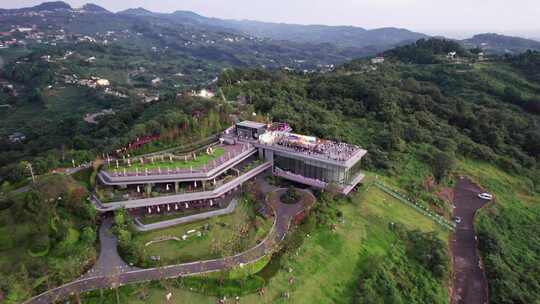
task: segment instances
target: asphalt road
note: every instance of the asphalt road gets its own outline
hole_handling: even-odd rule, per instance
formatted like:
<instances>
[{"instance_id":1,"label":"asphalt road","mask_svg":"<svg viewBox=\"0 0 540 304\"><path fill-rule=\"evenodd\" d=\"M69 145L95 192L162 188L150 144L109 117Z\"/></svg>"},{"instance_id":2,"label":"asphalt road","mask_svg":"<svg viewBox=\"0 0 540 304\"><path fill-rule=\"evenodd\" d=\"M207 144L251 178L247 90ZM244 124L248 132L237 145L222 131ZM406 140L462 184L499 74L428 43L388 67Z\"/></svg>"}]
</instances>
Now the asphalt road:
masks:
<instances>
[{"instance_id":1,"label":"asphalt road","mask_svg":"<svg viewBox=\"0 0 540 304\"><path fill-rule=\"evenodd\" d=\"M274 224L271 231L265 240L252 248L234 256L223 258L148 269L140 269L114 268L123 265L114 262L110 265L102 264L107 262L98 261L94 273L89 275L88 274L77 280L41 294L24 303L51 303L65 298L72 294L85 292L103 288L111 288L128 284L168 278L174 278L224 270L236 266L253 262L261 258L274 249L275 245L284 239L294 216L302 211L304 207L300 204L289 205L279 202L272 206L275 211ZM116 242L105 242L105 247L102 239L102 251L100 258L105 255L116 259L110 250L116 251ZM106 231L108 223L100 229L100 237ZM109 271L107 267L112 267L119 271Z\"/></svg>"},{"instance_id":2,"label":"asphalt road","mask_svg":"<svg viewBox=\"0 0 540 304\"><path fill-rule=\"evenodd\" d=\"M114 218L110 215L104 218L99 230L100 250L100 254L98 259L93 268L88 271L82 278L91 278L99 275L104 276L116 275L121 273L139 269L134 267L131 267L125 263L119 255L117 249L117 240L113 233L112 229Z\"/></svg>"},{"instance_id":3,"label":"asphalt road","mask_svg":"<svg viewBox=\"0 0 540 304\"><path fill-rule=\"evenodd\" d=\"M474 228L474 217L477 210L484 206L487 202L478 198L478 194L484 191L467 179L459 179L456 184L454 190L454 216L461 217L462 221L457 225L456 230L452 236L451 241L451 247L453 259L454 272L451 304L481 304L488 303L488 289L487 280L484 271L481 267L480 259L478 253L476 235Z\"/></svg>"}]
</instances>

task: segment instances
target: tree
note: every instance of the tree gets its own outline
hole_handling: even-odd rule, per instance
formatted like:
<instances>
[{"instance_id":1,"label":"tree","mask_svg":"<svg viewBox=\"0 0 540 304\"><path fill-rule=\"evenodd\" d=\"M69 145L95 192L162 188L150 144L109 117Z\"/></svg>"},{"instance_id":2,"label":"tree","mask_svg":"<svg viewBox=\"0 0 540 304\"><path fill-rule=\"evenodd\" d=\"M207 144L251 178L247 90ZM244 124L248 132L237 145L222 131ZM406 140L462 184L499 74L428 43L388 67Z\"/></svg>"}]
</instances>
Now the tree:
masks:
<instances>
[{"instance_id":1,"label":"tree","mask_svg":"<svg viewBox=\"0 0 540 304\"><path fill-rule=\"evenodd\" d=\"M516 104L521 105L519 104L523 103L523 98L521 94L515 87L511 86L507 86L504 90L504 98L507 102Z\"/></svg>"},{"instance_id":2,"label":"tree","mask_svg":"<svg viewBox=\"0 0 540 304\"><path fill-rule=\"evenodd\" d=\"M286 204L293 204L297 203L300 197L297 190L292 186L289 186L287 190L281 197L281 201Z\"/></svg>"},{"instance_id":3,"label":"tree","mask_svg":"<svg viewBox=\"0 0 540 304\"><path fill-rule=\"evenodd\" d=\"M39 90L37 89L33 89L35 90L32 90L30 95L28 97L28 101L31 103L39 105L43 105L44 103L42 96Z\"/></svg>"},{"instance_id":4,"label":"tree","mask_svg":"<svg viewBox=\"0 0 540 304\"><path fill-rule=\"evenodd\" d=\"M7 277L7 285L9 288L5 302L9 304L20 303L29 298L32 294L32 283L28 272L25 266L22 265L19 271Z\"/></svg>"},{"instance_id":5,"label":"tree","mask_svg":"<svg viewBox=\"0 0 540 304\"><path fill-rule=\"evenodd\" d=\"M92 244L96 241L97 237L96 232L92 227L84 227L83 230L81 237L81 239L84 243L88 244Z\"/></svg>"},{"instance_id":6,"label":"tree","mask_svg":"<svg viewBox=\"0 0 540 304\"><path fill-rule=\"evenodd\" d=\"M436 152L431 162L433 174L437 182L440 183L452 170L454 168L455 162L454 156L448 153L442 152Z\"/></svg>"}]
</instances>

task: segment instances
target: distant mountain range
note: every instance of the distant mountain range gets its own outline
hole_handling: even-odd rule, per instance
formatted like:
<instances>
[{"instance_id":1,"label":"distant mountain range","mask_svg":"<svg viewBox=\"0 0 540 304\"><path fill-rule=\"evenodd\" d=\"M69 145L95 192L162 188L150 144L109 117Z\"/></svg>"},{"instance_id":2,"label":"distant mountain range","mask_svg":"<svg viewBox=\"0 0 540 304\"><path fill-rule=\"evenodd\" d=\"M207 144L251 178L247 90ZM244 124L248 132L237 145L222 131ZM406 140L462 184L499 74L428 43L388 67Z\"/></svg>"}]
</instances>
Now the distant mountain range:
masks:
<instances>
[{"instance_id":1,"label":"distant mountain range","mask_svg":"<svg viewBox=\"0 0 540 304\"><path fill-rule=\"evenodd\" d=\"M286 40L300 43L323 44L328 43L340 48L354 48L361 49L371 53L376 53L402 45L414 42L423 38L430 38L426 34L415 32L405 29L391 27L368 30L360 27L348 26L306 25L264 22L248 20L231 20L205 17L190 11L176 11L170 14L156 13L140 8L120 11L119 14L164 18L195 26L208 26L221 29L235 30L250 35L277 40ZM478 47L489 53L501 54L506 53L520 53L529 49L540 50L540 42L535 40L501 35L492 33L477 34L471 38L457 41L467 47Z\"/></svg>"},{"instance_id":2,"label":"distant mountain range","mask_svg":"<svg viewBox=\"0 0 540 304\"><path fill-rule=\"evenodd\" d=\"M264 22L248 20L229 20L205 17L190 11L177 11L170 14L156 14L141 8L119 12L119 14L129 14L141 16L158 16L172 19L180 22L210 26L239 31L250 35L267 38L275 40L285 40L294 41L300 43L329 43L339 47L349 48L382 47L390 47L407 42L412 42L422 38L427 38L427 35L410 31L406 29L392 28L384 28L369 30L360 27L346 26L306 25Z\"/></svg>"},{"instance_id":3,"label":"distant mountain range","mask_svg":"<svg viewBox=\"0 0 540 304\"><path fill-rule=\"evenodd\" d=\"M132 8L116 13L115 15L133 16L145 18L164 19L174 22L217 30L237 33L275 40L286 40L298 43L321 44L331 44L338 48L344 49L348 48L365 49L369 53L375 53L404 43L413 42L419 39L428 37L427 35L410 31L406 29L392 28L384 28L369 30L360 27L346 26L304 25L262 22L247 20L229 20L205 17L190 11L177 11L169 14L152 12L142 8ZM82 11L98 13L112 13L104 8L94 4L87 4L80 8L73 8L67 3L60 1L46 2L33 7L17 9L0 9L0 13L19 13L33 11Z\"/></svg>"},{"instance_id":4,"label":"distant mountain range","mask_svg":"<svg viewBox=\"0 0 540 304\"><path fill-rule=\"evenodd\" d=\"M117 13L113 13L95 4L87 4L80 8L73 8L67 3L60 1L43 3L34 7L17 9L0 9L0 14L10 14L34 11L50 11L58 13L67 12L83 12L97 14L110 14L108 20L104 20L103 24L97 24L93 27L81 28L89 32L102 30L108 24L122 24L127 19L139 18L142 24L160 24L166 22L169 26L175 24L204 32L210 32L223 34L228 33L271 40L270 44L280 43L285 44L289 47L302 49L304 46L313 51L315 45L322 45L330 57L335 57L337 62L353 57L358 57L374 55L395 47L413 42L430 36L405 29L391 27L368 30L360 27L350 26L305 25L263 22L248 20L231 20L206 17L190 11L176 11L172 13L157 13L141 8L132 8ZM490 53L502 54L507 53L519 53L529 49L540 50L540 42L529 39L492 34L480 34L468 39L458 41L467 47L479 47Z\"/></svg>"}]
</instances>

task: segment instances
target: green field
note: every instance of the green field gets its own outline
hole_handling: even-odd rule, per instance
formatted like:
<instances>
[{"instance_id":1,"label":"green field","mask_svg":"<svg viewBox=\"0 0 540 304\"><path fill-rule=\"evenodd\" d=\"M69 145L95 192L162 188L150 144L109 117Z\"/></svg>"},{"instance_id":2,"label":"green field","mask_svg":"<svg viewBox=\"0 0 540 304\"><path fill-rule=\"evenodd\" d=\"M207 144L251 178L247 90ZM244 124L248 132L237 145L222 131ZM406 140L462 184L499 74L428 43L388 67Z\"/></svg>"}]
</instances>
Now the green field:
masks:
<instances>
[{"instance_id":1,"label":"green field","mask_svg":"<svg viewBox=\"0 0 540 304\"><path fill-rule=\"evenodd\" d=\"M276 265L273 261L259 274L268 280L264 297L254 294L241 297L240 303L351 303L360 269L372 257L385 257L392 254L401 255L401 251L394 247L396 236L389 228L390 222L399 223L410 229L418 229L426 232L435 231L443 241L449 237L447 232L414 210L400 203L374 187L369 187L354 195L350 202L345 201L340 203L339 209L343 214L343 221L339 222L335 231L324 228L319 228L304 237L303 243L291 257L279 257ZM121 298L131 303L161 303L166 292L164 287L145 285L147 287L127 287L121 290ZM216 298L173 287L166 283L160 283L173 293L172 303L216 303ZM438 303L447 303L446 287L436 283L432 288L438 296ZM289 301L282 298L284 291L291 295ZM108 294L104 303L113 300L113 294ZM139 297L142 289L146 297L142 301ZM292 276L294 283L290 285L289 280ZM92 299L91 303L99 303Z\"/></svg>"},{"instance_id":2,"label":"green field","mask_svg":"<svg viewBox=\"0 0 540 304\"><path fill-rule=\"evenodd\" d=\"M388 229L390 222L401 223L411 229L419 229L423 231L437 231L442 238L447 238L447 233L432 222L415 211L407 207L375 188L370 189L354 197L351 203L344 204L340 208L344 215L344 223L340 224L334 233L328 230L320 230L306 238L303 245L298 251L298 257L288 265L293 269L292 274L281 271L269 282L268 291L262 302L269 303L287 302L279 299L282 292L289 292L291 296L290 301L296 303L350 303L354 292L353 287L359 274L357 266L370 257L392 254L392 246L395 241L395 236ZM243 303L257 303L259 297L254 295L245 298ZM291 275L296 280L292 287L288 283L288 279ZM445 302L446 294L441 291L441 301Z\"/></svg>"},{"instance_id":3,"label":"green field","mask_svg":"<svg viewBox=\"0 0 540 304\"><path fill-rule=\"evenodd\" d=\"M256 245L256 240L262 240L268 233L272 224L270 220L265 220L254 213L253 208L249 202L243 200L232 214L197 222L145 233L139 233L134 236L134 241L143 245L145 256L160 256L160 264L166 265L222 257L236 254ZM198 236L194 233L185 241L179 241L171 240L144 246L148 242L166 236L172 236L180 238L190 230L200 231L202 236ZM208 225L208 231L203 228Z\"/></svg>"}]
</instances>

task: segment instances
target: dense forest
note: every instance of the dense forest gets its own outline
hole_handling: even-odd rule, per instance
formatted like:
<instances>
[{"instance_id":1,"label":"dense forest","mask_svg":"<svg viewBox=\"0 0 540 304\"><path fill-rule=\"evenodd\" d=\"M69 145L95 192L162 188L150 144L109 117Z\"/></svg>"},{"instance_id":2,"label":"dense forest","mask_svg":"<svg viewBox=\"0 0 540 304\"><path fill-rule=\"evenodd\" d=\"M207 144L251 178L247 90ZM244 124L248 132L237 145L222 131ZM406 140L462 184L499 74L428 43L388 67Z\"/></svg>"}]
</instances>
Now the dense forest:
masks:
<instances>
[{"instance_id":1,"label":"dense forest","mask_svg":"<svg viewBox=\"0 0 540 304\"><path fill-rule=\"evenodd\" d=\"M220 78L219 84L227 97L245 96L257 113L265 113L275 121L287 121L298 132L354 143L368 149L369 153L364 162L365 168L394 178L405 189L435 211L444 214L443 207L438 200L425 195L422 186L425 176L415 176L411 164L430 167L434 178L441 184L451 183L450 173L455 169L455 164L488 164L523 181L520 185L531 196L537 196L540 191L540 118L537 111L540 93L538 77L539 53L529 52L519 56L493 59L487 62L473 62L474 54L451 42L436 40L425 40L387 52L390 62L374 66L364 59L350 62L333 73L308 75L280 72L233 70L225 72ZM489 207L479 215L477 228L480 240L480 248L486 264L492 303L531 303L539 298L538 259L540 255L540 241L531 230L540 219L540 206L528 204L525 198L501 197L501 201ZM451 49L467 61L463 63L449 62L441 58ZM369 280L381 280L390 269L380 266L377 274L366 274ZM360 300L369 302L364 295L359 295ZM375 297L378 292L368 292Z\"/></svg>"}]
</instances>

